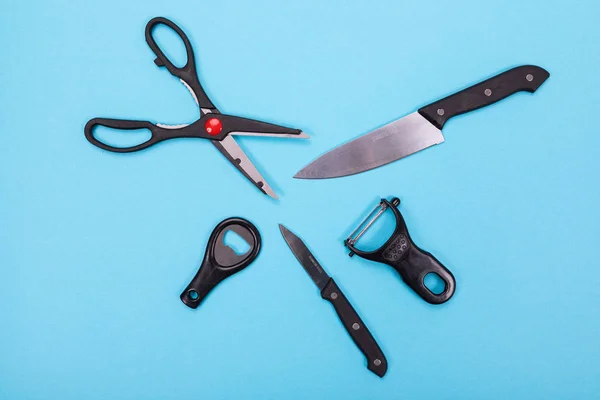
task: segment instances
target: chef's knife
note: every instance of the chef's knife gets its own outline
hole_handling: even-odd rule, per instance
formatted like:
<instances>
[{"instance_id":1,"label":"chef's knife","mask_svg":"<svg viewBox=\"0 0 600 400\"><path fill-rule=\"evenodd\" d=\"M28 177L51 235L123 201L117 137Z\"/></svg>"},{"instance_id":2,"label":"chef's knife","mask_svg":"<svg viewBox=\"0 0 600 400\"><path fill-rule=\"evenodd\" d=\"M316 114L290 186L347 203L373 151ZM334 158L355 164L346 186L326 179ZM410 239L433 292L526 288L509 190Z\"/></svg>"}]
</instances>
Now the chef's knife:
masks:
<instances>
[{"instance_id":1,"label":"chef's knife","mask_svg":"<svg viewBox=\"0 0 600 400\"><path fill-rule=\"evenodd\" d=\"M526 65L511 69L480 83L426 106L415 112L329 151L309 164L297 173L293 178L310 179L319 179L340 177L360 173L389 163L444 141L441 130L447 120L453 117L494 103L520 91L535 92L550 75L544 68L532 65Z\"/></svg>"},{"instance_id":2,"label":"chef's knife","mask_svg":"<svg viewBox=\"0 0 600 400\"><path fill-rule=\"evenodd\" d=\"M367 359L367 365L368 369L380 377L384 376L387 370L387 361L379 346L363 322L336 283L324 270L300 238L279 223L280 230L286 242L297 259L318 287L321 293L322 298L328 301L333 305L338 316L355 343Z\"/></svg>"}]
</instances>

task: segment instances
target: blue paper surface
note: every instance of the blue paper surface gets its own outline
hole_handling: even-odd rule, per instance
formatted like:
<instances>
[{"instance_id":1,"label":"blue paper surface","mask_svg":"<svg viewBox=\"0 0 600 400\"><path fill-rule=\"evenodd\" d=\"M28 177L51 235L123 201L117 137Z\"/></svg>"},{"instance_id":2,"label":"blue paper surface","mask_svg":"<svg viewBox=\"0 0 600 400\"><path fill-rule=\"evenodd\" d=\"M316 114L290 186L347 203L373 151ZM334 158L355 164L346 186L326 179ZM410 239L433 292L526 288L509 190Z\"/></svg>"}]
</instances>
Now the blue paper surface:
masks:
<instances>
[{"instance_id":1,"label":"blue paper surface","mask_svg":"<svg viewBox=\"0 0 600 400\"><path fill-rule=\"evenodd\" d=\"M0 399L600 399L600 271L597 254L600 243L600 136L597 113L600 108L599 4L594 1L330 1L60 1L4 0L0 8ZM82 127L92 117L143 119L172 124L194 122L199 112L187 90L164 69L157 68L144 38L144 26L153 16L166 16L180 25L192 41L203 86L221 112L302 128L312 139L242 138L238 141L281 198L276 202L261 194L206 140L173 140L134 154L113 154L94 147L85 140ZM291 179L300 168L327 150L456 91L520 64L538 64L552 75L535 94L520 93L490 107L451 120L444 128L445 143L384 167L343 179L316 181ZM347 256L342 242L380 197L400 196L401 208L416 243L434 254L456 275L457 293L447 304L432 307L413 293L390 267ZM218 221L231 216L243 216L257 225L263 237L263 249L254 264L217 287L196 311L185 307L178 297L199 267L208 237ZM367 370L364 358L282 240L277 225L282 222L301 237L347 295L385 352L390 368L382 380ZM173 57L181 56L183 49L173 46Z\"/></svg>"}]
</instances>

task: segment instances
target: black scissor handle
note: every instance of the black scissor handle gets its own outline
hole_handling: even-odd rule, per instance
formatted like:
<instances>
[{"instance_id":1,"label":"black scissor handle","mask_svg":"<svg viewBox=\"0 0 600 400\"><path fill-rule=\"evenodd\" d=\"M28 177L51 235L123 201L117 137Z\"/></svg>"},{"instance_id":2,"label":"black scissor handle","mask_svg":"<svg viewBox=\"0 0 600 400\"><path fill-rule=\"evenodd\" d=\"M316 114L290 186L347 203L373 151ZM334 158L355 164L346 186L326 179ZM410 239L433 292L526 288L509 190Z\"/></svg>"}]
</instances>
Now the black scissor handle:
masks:
<instances>
[{"instance_id":1,"label":"black scissor handle","mask_svg":"<svg viewBox=\"0 0 600 400\"><path fill-rule=\"evenodd\" d=\"M162 127L147 121L117 119L103 118L94 118L87 123L84 129L85 137L89 142L98 147L108 151L120 153L126 153L133 152L145 149L153 145L165 140L177 138L207 138L215 140L222 140L226 133L216 136L211 136L197 127L204 121L200 120L191 125L167 127ZM112 146L97 139L94 134L94 129L100 126L127 131L131 130L148 129L151 133L151 137L146 141L136 145L125 147Z\"/></svg>"},{"instance_id":2,"label":"black scissor handle","mask_svg":"<svg viewBox=\"0 0 600 400\"><path fill-rule=\"evenodd\" d=\"M301 130L286 127L250 119L221 114L208 113L195 122L189 125L179 126L157 125L147 121L101 118L91 119L86 125L84 129L85 136L89 142L98 147L111 152L124 153L139 151L165 140L177 138L199 138L220 141L232 132L265 134L300 135ZM100 126L127 131L131 130L148 129L152 136L145 142L127 147L120 147L107 144L95 137L94 129ZM217 121L220 131L209 133L207 130L210 125L211 120Z\"/></svg>"},{"instance_id":3,"label":"black scissor handle","mask_svg":"<svg viewBox=\"0 0 600 400\"><path fill-rule=\"evenodd\" d=\"M161 128L147 121L128 120L104 118L94 118L87 123L84 129L86 139L95 146L112 152L125 153L138 151L149 147L166 138L166 129ZM148 129L151 133L151 137L146 141L137 145L126 147L122 147L112 146L98 140L94 135L94 129L98 126L102 126L115 129L126 130Z\"/></svg>"},{"instance_id":4,"label":"black scissor handle","mask_svg":"<svg viewBox=\"0 0 600 400\"><path fill-rule=\"evenodd\" d=\"M396 205L400 200L394 199L391 203L386 199L380 200L393 211L396 221L396 227L390 238L379 248L373 251L363 251L355 247L348 239L344 243L351 251L350 255L355 254L365 259L390 265L400 274L404 282L410 287L422 298L430 304L441 304L449 300L455 292L456 284L453 274L439 261L430 253L419 248L412 240L409 234L404 220ZM425 276L431 273L436 274L445 284L444 290L437 294L432 292L424 283Z\"/></svg>"},{"instance_id":5,"label":"black scissor handle","mask_svg":"<svg viewBox=\"0 0 600 400\"><path fill-rule=\"evenodd\" d=\"M162 17L155 17L146 24L145 36L148 44L157 57L154 62L159 67L166 67L171 74L179 78L192 90L201 109L209 109L214 110L216 108L206 94L200 83L197 72L195 59L192 46L188 38L181 28L169 19ZM187 56L186 64L182 67L175 66L158 46L152 35L153 29L160 24L166 25L177 33L185 45Z\"/></svg>"},{"instance_id":6,"label":"black scissor handle","mask_svg":"<svg viewBox=\"0 0 600 400\"><path fill-rule=\"evenodd\" d=\"M180 298L184 304L192 308L197 308L201 302L215 286L226 278L248 266L258 255L261 245L261 237L257 228L250 222L242 218L234 217L223 221L216 226L209 238L204 258L200 268L191 282L181 294ZM238 234L251 246L246 253L239 255L222 241L225 235L230 230Z\"/></svg>"}]
</instances>

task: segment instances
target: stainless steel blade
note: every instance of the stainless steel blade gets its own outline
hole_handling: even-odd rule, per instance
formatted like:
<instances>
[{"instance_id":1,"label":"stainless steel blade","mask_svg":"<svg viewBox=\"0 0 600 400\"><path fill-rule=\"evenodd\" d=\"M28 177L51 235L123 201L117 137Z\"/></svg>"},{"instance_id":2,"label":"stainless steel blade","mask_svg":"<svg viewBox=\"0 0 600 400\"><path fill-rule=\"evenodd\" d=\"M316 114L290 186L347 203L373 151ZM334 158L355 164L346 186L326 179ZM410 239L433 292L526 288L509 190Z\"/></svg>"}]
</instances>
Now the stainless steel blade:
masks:
<instances>
[{"instance_id":1,"label":"stainless steel blade","mask_svg":"<svg viewBox=\"0 0 600 400\"><path fill-rule=\"evenodd\" d=\"M280 223L279 227L283 237L294 255L321 291L323 290L330 278L300 238L290 231Z\"/></svg>"},{"instance_id":2,"label":"stainless steel blade","mask_svg":"<svg viewBox=\"0 0 600 400\"><path fill-rule=\"evenodd\" d=\"M333 149L312 162L297 173L293 178L308 179L320 179L340 177L359 173L379 167L444 141L441 131L434 126L417 112L415 112L340 146Z\"/></svg>"},{"instance_id":3,"label":"stainless steel blade","mask_svg":"<svg viewBox=\"0 0 600 400\"><path fill-rule=\"evenodd\" d=\"M253 132L231 132L230 135L245 136L254 136L267 137L288 138L307 139L311 137L302 131L300 134L281 134L273 133Z\"/></svg>"},{"instance_id":4,"label":"stainless steel blade","mask_svg":"<svg viewBox=\"0 0 600 400\"><path fill-rule=\"evenodd\" d=\"M180 82L186 87L192 96L197 105L199 105L199 102L196 95L189 84L182 79L180 77Z\"/></svg>"},{"instance_id":5,"label":"stainless steel blade","mask_svg":"<svg viewBox=\"0 0 600 400\"><path fill-rule=\"evenodd\" d=\"M232 136L228 135L222 141L211 140L214 146L245 176L257 187L266 194L275 199L278 198L276 194L242 150Z\"/></svg>"}]
</instances>

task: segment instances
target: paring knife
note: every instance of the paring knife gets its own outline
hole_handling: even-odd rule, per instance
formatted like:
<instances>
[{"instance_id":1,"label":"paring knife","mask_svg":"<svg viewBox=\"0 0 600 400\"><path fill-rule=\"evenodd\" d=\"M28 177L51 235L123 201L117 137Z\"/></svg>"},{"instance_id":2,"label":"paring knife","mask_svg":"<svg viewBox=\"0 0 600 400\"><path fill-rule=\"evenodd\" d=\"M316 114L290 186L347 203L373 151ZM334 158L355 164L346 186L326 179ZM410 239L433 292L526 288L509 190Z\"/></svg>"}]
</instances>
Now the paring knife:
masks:
<instances>
[{"instance_id":1,"label":"paring knife","mask_svg":"<svg viewBox=\"0 0 600 400\"><path fill-rule=\"evenodd\" d=\"M367 359L367 365L368 369L380 377L384 376L387 370L387 361L379 346L363 322L336 283L324 270L300 238L290 231L284 226L279 224L280 230L286 242L297 259L315 283L321 292L322 298L330 302L334 307L341 321L355 343Z\"/></svg>"},{"instance_id":2,"label":"paring knife","mask_svg":"<svg viewBox=\"0 0 600 400\"><path fill-rule=\"evenodd\" d=\"M545 69L532 65L525 65L508 70L494 77L421 108L417 111L331 150L315 160L298 172L293 178L310 179L320 179L340 177L359 173L379 167L444 141L441 130L447 120L455 116L487 106L520 91L535 92L550 75Z\"/></svg>"}]
</instances>

